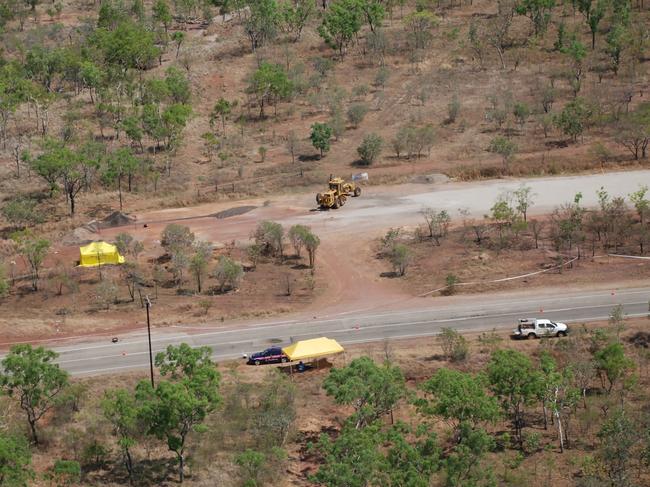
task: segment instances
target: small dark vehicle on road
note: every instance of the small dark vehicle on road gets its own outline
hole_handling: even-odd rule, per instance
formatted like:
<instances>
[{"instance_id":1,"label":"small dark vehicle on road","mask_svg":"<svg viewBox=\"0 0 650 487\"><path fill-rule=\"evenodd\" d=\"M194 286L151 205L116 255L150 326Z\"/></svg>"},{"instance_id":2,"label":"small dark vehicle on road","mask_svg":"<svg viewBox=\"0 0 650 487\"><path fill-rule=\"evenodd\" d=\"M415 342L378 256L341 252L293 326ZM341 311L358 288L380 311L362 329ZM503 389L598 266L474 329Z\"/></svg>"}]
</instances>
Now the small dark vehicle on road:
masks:
<instances>
[{"instance_id":1,"label":"small dark vehicle on road","mask_svg":"<svg viewBox=\"0 0 650 487\"><path fill-rule=\"evenodd\" d=\"M247 363L250 364L259 365L267 363L282 363L290 361L286 354L283 352L281 347L272 347L260 352L253 353L248 357Z\"/></svg>"}]
</instances>

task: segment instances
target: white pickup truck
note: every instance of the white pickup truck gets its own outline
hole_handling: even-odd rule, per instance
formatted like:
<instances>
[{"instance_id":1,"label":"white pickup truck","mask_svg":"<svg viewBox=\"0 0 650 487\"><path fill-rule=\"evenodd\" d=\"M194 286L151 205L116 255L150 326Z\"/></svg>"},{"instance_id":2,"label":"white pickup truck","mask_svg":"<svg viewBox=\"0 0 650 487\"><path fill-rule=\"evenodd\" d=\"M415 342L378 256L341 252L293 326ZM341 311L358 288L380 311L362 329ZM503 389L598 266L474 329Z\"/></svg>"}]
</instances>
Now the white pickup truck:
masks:
<instances>
[{"instance_id":1,"label":"white pickup truck","mask_svg":"<svg viewBox=\"0 0 650 487\"><path fill-rule=\"evenodd\" d=\"M540 319L527 318L523 319L520 319L518 324L517 329L513 330L513 336L516 338L539 338L543 336L566 336L568 332L568 328L566 324L552 321L548 319Z\"/></svg>"}]
</instances>

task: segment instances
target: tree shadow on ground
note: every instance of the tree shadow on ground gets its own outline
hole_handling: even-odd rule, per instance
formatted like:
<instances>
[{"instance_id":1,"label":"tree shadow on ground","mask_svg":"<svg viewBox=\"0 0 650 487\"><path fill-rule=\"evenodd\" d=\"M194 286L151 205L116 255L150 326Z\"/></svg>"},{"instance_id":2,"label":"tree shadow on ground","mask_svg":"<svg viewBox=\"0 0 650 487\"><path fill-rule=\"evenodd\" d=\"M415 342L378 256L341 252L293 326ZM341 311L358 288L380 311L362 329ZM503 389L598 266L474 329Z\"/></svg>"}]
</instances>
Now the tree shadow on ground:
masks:
<instances>
[{"instance_id":1,"label":"tree shadow on ground","mask_svg":"<svg viewBox=\"0 0 650 487\"><path fill-rule=\"evenodd\" d=\"M320 160L320 158L319 154L306 154L308 155L303 154L298 156L298 160L302 162L311 162Z\"/></svg>"},{"instance_id":2,"label":"tree shadow on ground","mask_svg":"<svg viewBox=\"0 0 650 487\"><path fill-rule=\"evenodd\" d=\"M441 354L434 354L429 356L423 357L423 360L427 362L440 361L446 361L447 357Z\"/></svg>"},{"instance_id":3,"label":"tree shadow on ground","mask_svg":"<svg viewBox=\"0 0 650 487\"><path fill-rule=\"evenodd\" d=\"M134 463L134 480L132 485L139 486L161 486L178 483L176 474L178 467L175 459L168 458L160 459L142 460ZM84 480L89 483L85 485L98 485L102 484L113 485L129 485L128 473L122 464L118 462L113 462L105 465L103 469L85 472ZM190 475L186 472L185 476L186 480L192 479Z\"/></svg>"},{"instance_id":4,"label":"tree shadow on ground","mask_svg":"<svg viewBox=\"0 0 650 487\"><path fill-rule=\"evenodd\" d=\"M221 288L221 286L212 286L207 289L207 290L206 294L212 296L226 295L232 291L236 291L232 287L228 286Z\"/></svg>"},{"instance_id":5,"label":"tree shadow on ground","mask_svg":"<svg viewBox=\"0 0 650 487\"><path fill-rule=\"evenodd\" d=\"M567 148L569 145L569 141L564 139L560 140L553 140L545 141L544 145L548 148Z\"/></svg>"},{"instance_id":6,"label":"tree shadow on ground","mask_svg":"<svg viewBox=\"0 0 650 487\"><path fill-rule=\"evenodd\" d=\"M387 271L389 272L384 272L380 273L380 277L389 278L396 278L400 277L399 273L394 271Z\"/></svg>"},{"instance_id":7,"label":"tree shadow on ground","mask_svg":"<svg viewBox=\"0 0 650 487\"><path fill-rule=\"evenodd\" d=\"M360 168L368 168L372 165L370 162L370 164L361 160L362 159L356 159L350 163L350 166Z\"/></svg>"}]
</instances>

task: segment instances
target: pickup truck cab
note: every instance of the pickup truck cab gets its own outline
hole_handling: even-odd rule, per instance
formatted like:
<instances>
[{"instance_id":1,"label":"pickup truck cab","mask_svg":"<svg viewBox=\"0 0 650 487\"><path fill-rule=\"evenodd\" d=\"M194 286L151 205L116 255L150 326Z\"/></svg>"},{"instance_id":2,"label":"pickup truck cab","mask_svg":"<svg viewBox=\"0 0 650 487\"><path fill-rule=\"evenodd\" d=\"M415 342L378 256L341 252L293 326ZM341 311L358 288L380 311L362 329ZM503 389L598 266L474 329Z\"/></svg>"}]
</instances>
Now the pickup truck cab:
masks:
<instances>
[{"instance_id":1,"label":"pickup truck cab","mask_svg":"<svg viewBox=\"0 0 650 487\"><path fill-rule=\"evenodd\" d=\"M537 319L527 318L525 319L520 319L518 324L517 329L513 330L513 337L518 338L539 338L545 336L566 336L568 332L568 328L566 324L558 322L554 322L548 319Z\"/></svg>"},{"instance_id":2,"label":"pickup truck cab","mask_svg":"<svg viewBox=\"0 0 650 487\"><path fill-rule=\"evenodd\" d=\"M288 362L289 360L286 354L283 352L281 347L270 347L261 352L252 353L248 359L247 363L250 364L259 365L269 363Z\"/></svg>"}]
</instances>

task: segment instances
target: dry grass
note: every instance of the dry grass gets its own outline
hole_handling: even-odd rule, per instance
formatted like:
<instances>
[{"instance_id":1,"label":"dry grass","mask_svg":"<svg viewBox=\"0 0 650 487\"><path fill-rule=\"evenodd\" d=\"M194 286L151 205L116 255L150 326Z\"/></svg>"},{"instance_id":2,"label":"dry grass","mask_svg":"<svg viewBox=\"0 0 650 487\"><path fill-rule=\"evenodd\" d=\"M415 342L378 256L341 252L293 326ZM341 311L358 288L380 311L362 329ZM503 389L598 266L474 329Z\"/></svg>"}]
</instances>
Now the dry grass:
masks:
<instances>
[{"instance_id":1,"label":"dry grass","mask_svg":"<svg viewBox=\"0 0 650 487\"><path fill-rule=\"evenodd\" d=\"M149 261L144 271L146 279L143 295L149 295L156 306L154 319L156 327L164 327L182 323L198 326L240 318L258 318L304 308L327 289L327 283L320 274L313 275L302 259L287 258L281 264L272 259L262 259L256 269L247 269L237 290L221 293L215 280L211 278L205 280L203 294L196 293L196 286L191 276L187 276L181 290L170 281L156 287L150 274L153 264ZM145 315L137 294L132 302L122 275L118 268L106 266L102 272L104 280L112 280L118 286L118 302L105 309L96 299L99 275L96 269L74 269L79 288L74 291L64 287L62 294L58 294L57 284L46 277L41 280L41 289L36 293L31 290L27 282L17 282L3 302L4 313L0 321L0 329L4 343L20 340L119 332L142 326ZM235 260L248 261L243 249L223 249L221 253L228 252ZM291 284L291 295L287 294L287 278ZM165 278L172 279L169 274L165 273ZM28 315L24 309L31 309Z\"/></svg>"},{"instance_id":2,"label":"dry grass","mask_svg":"<svg viewBox=\"0 0 650 487\"><path fill-rule=\"evenodd\" d=\"M512 30L512 47L506 52L507 70L500 70L494 50L488 50L484 69L479 69L466 42L470 18L483 18L494 13L494 3L483 0L458 8L440 10L441 24L434 30L432 44L421 63L414 65L408 61L405 32L399 11L383 27L389 47L385 62L391 74L385 87L372 86L380 63L366 50L364 35L343 61L335 60L334 68L321 85L279 106L277 115L258 121L255 107L246 108L245 79L261 58L303 69L305 81L313 75L312 59L319 56L333 58L333 54L314 31L316 21L306 29L303 39L296 44L281 40L252 54L238 22L216 22L207 27L191 24L180 57L192 56L188 74L193 90L194 117L187 128L185 142L174 158L171 178L161 177L157 193L153 193L151 182L136 181L135 192L126 195L126 210L133 211L270 194L321 183L328 173L347 175L355 171L356 149L366 132L376 132L386 140L383 155L371 169L371 183L401 182L423 173L442 172L463 179L497 177L503 174L522 175L555 174L633 165L624 150L613 143L613 132L607 124L592 128L579 144L568 143L562 135L553 131L547 139L541 134L534 117L539 114L539 87L553 80L557 91L556 112L572 95L567 81L557 75L569 67L564 55L552 49L557 30L553 23L544 39L529 43L530 23L525 17L516 17ZM313 106L309 98L334 86L345 90L344 109L351 103L365 102L371 109L359 128L348 128L324 159L318 161L308 139L311 124L329 119L327 109ZM490 95L509 92L513 100L527 103L535 113L520 127L511 119L502 129L518 143L520 155L507 171L502 171L497 157L485 152L491 138L498 132L484 117ZM606 111L622 110L625 91L633 93L631 109L641 98L635 95L648 90L644 61L631 78L626 67L617 78L608 74L600 83L595 73L586 72L581 95L597 102ZM243 130L230 123L222 161L217 155L211 163L203 153L201 134L209 130L208 113L218 97L240 101L240 111L249 120ZM389 144L401 125L433 123L437 134L433 150L420 160L395 159ZM12 181L13 161L9 150L0 152L0 167L4 177L0 189L7 197L44 187L36 177L24 176L18 186ZM114 192L97 192L81 196L80 207L85 216L108 211L117 204ZM83 17L95 14L95 6L64 1L63 34ZM589 36L581 16L565 16L559 6L553 16L566 22L568 31L576 30L585 43ZM292 166L284 143L290 130L300 138L299 162ZM51 133L60 131L66 104L59 101L50 110ZM457 122L446 125L447 105L455 93L462 104ZM601 142L612 152L611 160L604 164L588 150ZM178 62L172 52L163 55L163 64L146 74L154 77ZM38 28L50 29L52 23L42 11L37 23L27 21L26 32ZM6 51L10 57L16 55L16 47L27 34L11 33ZM80 112L87 118L93 110L86 94L74 98L80 103ZM30 126L24 109L17 114L17 127L25 130ZM269 149L265 162L260 164L257 149L263 145ZM370 88L366 95L352 96L353 88L364 85ZM65 218L65 207L58 197L57 221ZM589 53L589 63L602 61L600 53ZM213 178L219 178L221 189L215 193ZM164 166L164 153L156 163ZM643 19L648 12L634 12ZM296 177L300 167L305 177ZM44 36L47 44L57 43Z\"/></svg>"},{"instance_id":3,"label":"dry grass","mask_svg":"<svg viewBox=\"0 0 650 487\"><path fill-rule=\"evenodd\" d=\"M650 277L650 265L642 260L607 257L605 251L596 248L597 258L592 258L590 254L560 269L554 269L560 264L559 255L545 236L549 230L547 221L538 245L535 249L533 234L529 231L523 232L513 244L507 248L499 249L496 230L492 230L481 245L475 244L472 228L454 228L438 247L428 238L422 238L428 233L422 228L413 231L403 230L399 240L407 245L412 252L410 265L405 276L399 279L400 283L414 295L425 293L445 286L447 275L455 275L460 283L482 282L484 284L456 287L455 291L459 293L481 293L497 291L534 289L538 287L558 288L575 284L589 285L595 282L643 282ZM392 277L390 263L381 251L381 243L376 243L376 258L383 263L386 277ZM547 272L500 283L490 283L489 281L552 269ZM621 248L619 253L636 255L639 249L632 244Z\"/></svg>"}]
</instances>

